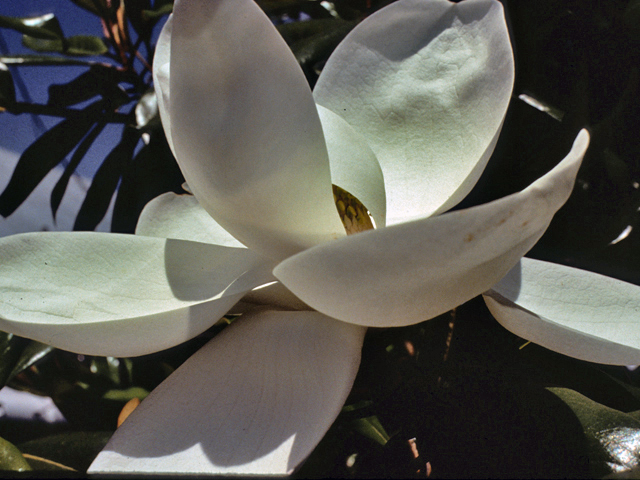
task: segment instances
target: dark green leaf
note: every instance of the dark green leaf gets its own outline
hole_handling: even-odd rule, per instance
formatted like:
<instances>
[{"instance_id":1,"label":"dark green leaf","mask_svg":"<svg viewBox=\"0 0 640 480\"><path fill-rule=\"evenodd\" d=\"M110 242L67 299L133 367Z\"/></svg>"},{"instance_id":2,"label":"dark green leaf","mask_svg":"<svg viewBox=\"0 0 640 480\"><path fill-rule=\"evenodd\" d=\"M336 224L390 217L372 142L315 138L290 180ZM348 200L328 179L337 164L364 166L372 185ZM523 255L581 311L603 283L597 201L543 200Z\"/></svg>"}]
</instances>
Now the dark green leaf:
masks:
<instances>
[{"instance_id":1,"label":"dark green leaf","mask_svg":"<svg viewBox=\"0 0 640 480\"><path fill-rule=\"evenodd\" d=\"M109 380L110 384L120 386L122 379L120 373L120 368L121 360L114 357L102 357L96 356L91 359L90 366L90 370L94 375L98 375Z\"/></svg>"},{"instance_id":2,"label":"dark green leaf","mask_svg":"<svg viewBox=\"0 0 640 480\"><path fill-rule=\"evenodd\" d=\"M120 143L109 153L96 173L75 221L74 230L94 230L106 213L123 171L133 158L134 151L140 137L140 132L133 128L125 127Z\"/></svg>"},{"instance_id":3,"label":"dark green leaf","mask_svg":"<svg viewBox=\"0 0 640 480\"><path fill-rule=\"evenodd\" d=\"M43 134L23 152L7 186L0 196L0 215L6 217L14 212L30 194L38 184L56 165L62 161L65 157L85 135L95 121L95 117L101 108L97 102L83 109L80 115L63 120Z\"/></svg>"},{"instance_id":4,"label":"dark green leaf","mask_svg":"<svg viewBox=\"0 0 640 480\"><path fill-rule=\"evenodd\" d=\"M629 469L640 464L640 421L632 415L602 405L570 389L556 387L548 389L568 406L576 416L581 424L588 442L590 463L593 476L598 477L620 470Z\"/></svg>"},{"instance_id":5,"label":"dark green leaf","mask_svg":"<svg viewBox=\"0 0 640 480\"><path fill-rule=\"evenodd\" d=\"M19 445L19 449L25 454L32 455L50 460L75 469L82 472L86 471L93 460L106 444L113 432L97 431L95 432L71 432L58 434L26 442Z\"/></svg>"},{"instance_id":6,"label":"dark green leaf","mask_svg":"<svg viewBox=\"0 0 640 480\"><path fill-rule=\"evenodd\" d=\"M125 389L116 389L107 391L103 396L103 398L109 400L113 400L123 402L127 402L134 398L144 399L149 393L146 389L139 387L132 387Z\"/></svg>"},{"instance_id":7,"label":"dark green leaf","mask_svg":"<svg viewBox=\"0 0 640 480\"><path fill-rule=\"evenodd\" d=\"M97 62L75 59L66 57L43 55L4 55L0 57L0 62L10 66L88 66L95 65Z\"/></svg>"},{"instance_id":8,"label":"dark green leaf","mask_svg":"<svg viewBox=\"0 0 640 480\"><path fill-rule=\"evenodd\" d=\"M163 17L163 16L168 15L172 12L173 8L173 4L165 4L156 7L150 10L145 10L141 13L143 13L143 17L149 21L156 21Z\"/></svg>"},{"instance_id":9,"label":"dark green leaf","mask_svg":"<svg viewBox=\"0 0 640 480\"><path fill-rule=\"evenodd\" d=\"M146 36L152 24L149 24L143 14L144 11L151 9L151 4L150 0L126 0L125 3L127 16L137 34Z\"/></svg>"},{"instance_id":10,"label":"dark green leaf","mask_svg":"<svg viewBox=\"0 0 640 480\"><path fill-rule=\"evenodd\" d=\"M107 52L108 48L102 39L96 36L82 35L73 36L66 39L46 39L31 37L33 36L23 35L22 40L23 45L35 51L42 52L51 52L60 53L77 56L94 56L101 55Z\"/></svg>"},{"instance_id":11,"label":"dark green leaf","mask_svg":"<svg viewBox=\"0 0 640 480\"><path fill-rule=\"evenodd\" d=\"M120 104L128 103L129 99L128 95L122 91L118 84L123 81L127 81L127 77L121 72L114 68L107 67L102 65L93 65L85 72L66 84L55 84L50 86L48 92L49 96L48 101L49 105L66 106L73 105L90 99L98 95L110 99L112 108Z\"/></svg>"},{"instance_id":12,"label":"dark green leaf","mask_svg":"<svg viewBox=\"0 0 640 480\"><path fill-rule=\"evenodd\" d=\"M314 85L322 65L341 41L357 23L330 18L300 22L296 22L279 25L278 30L290 46L312 87Z\"/></svg>"},{"instance_id":13,"label":"dark green leaf","mask_svg":"<svg viewBox=\"0 0 640 480\"><path fill-rule=\"evenodd\" d=\"M15 104L16 99L15 92L15 88L13 80L11 73L8 68L4 63L0 62L0 111Z\"/></svg>"},{"instance_id":14,"label":"dark green leaf","mask_svg":"<svg viewBox=\"0 0 640 480\"><path fill-rule=\"evenodd\" d=\"M43 39L60 39L64 38L59 22L53 13L49 13L38 17L20 18L9 17L0 15L0 28L10 28L26 35Z\"/></svg>"},{"instance_id":15,"label":"dark green leaf","mask_svg":"<svg viewBox=\"0 0 640 480\"><path fill-rule=\"evenodd\" d=\"M104 127L105 123L97 123L90 131L77 147L63 173L54 187L51 194L50 202L53 217L56 218L57 210L61 202L71 177L91 146Z\"/></svg>"},{"instance_id":16,"label":"dark green leaf","mask_svg":"<svg viewBox=\"0 0 640 480\"><path fill-rule=\"evenodd\" d=\"M6 384L11 376L24 350L28 344L29 340L14 335L10 333L0 332L0 388Z\"/></svg>"},{"instance_id":17,"label":"dark green leaf","mask_svg":"<svg viewBox=\"0 0 640 480\"><path fill-rule=\"evenodd\" d=\"M29 464L23 456L19 449L11 443L0 437L0 470L22 472L32 470Z\"/></svg>"},{"instance_id":18,"label":"dark green leaf","mask_svg":"<svg viewBox=\"0 0 640 480\"><path fill-rule=\"evenodd\" d=\"M23 350L18 360L10 374L8 381L12 379L17 375L43 359L47 355L55 349L51 346L36 341L30 340Z\"/></svg>"},{"instance_id":19,"label":"dark green leaf","mask_svg":"<svg viewBox=\"0 0 640 480\"><path fill-rule=\"evenodd\" d=\"M140 213L147 202L159 195L168 191L183 192L181 186L184 181L182 174L171 152L161 127L151 131L149 144L143 146L134 159L126 168L119 188L114 207L111 229L115 232L126 233L133 233Z\"/></svg>"},{"instance_id":20,"label":"dark green leaf","mask_svg":"<svg viewBox=\"0 0 640 480\"><path fill-rule=\"evenodd\" d=\"M53 39L47 38L40 38L34 37L27 35L23 35L22 40L22 45L32 50L40 52L48 52L63 53L63 40L58 38Z\"/></svg>"},{"instance_id":21,"label":"dark green leaf","mask_svg":"<svg viewBox=\"0 0 640 480\"><path fill-rule=\"evenodd\" d=\"M107 52L108 48L102 39L96 36L82 35L77 35L66 39L66 46L64 53L71 55L101 55Z\"/></svg>"},{"instance_id":22,"label":"dark green leaf","mask_svg":"<svg viewBox=\"0 0 640 480\"><path fill-rule=\"evenodd\" d=\"M390 437L387 433L376 415L352 420L352 427L356 431L375 442L383 446L389 441Z\"/></svg>"}]
</instances>

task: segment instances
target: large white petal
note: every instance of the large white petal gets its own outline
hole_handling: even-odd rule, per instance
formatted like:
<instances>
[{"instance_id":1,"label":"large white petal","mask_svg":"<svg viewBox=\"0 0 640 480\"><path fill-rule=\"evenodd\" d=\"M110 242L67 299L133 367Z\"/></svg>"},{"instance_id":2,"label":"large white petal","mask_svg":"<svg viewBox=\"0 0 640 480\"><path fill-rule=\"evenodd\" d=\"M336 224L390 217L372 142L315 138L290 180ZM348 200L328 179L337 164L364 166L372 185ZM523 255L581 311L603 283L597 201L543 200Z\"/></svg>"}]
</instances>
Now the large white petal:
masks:
<instances>
[{"instance_id":1,"label":"large white petal","mask_svg":"<svg viewBox=\"0 0 640 480\"><path fill-rule=\"evenodd\" d=\"M247 248L214 221L211 217L200 205L194 195L178 195L172 192L168 192L157 197L146 204L138 220L136 228L136 235L180 239L240 248Z\"/></svg>"},{"instance_id":2,"label":"large white petal","mask_svg":"<svg viewBox=\"0 0 640 480\"><path fill-rule=\"evenodd\" d=\"M153 78L159 112L167 140L170 147L175 157L175 151L172 138L170 120L170 62L171 44L172 22L172 15L169 16L162 29L157 42L153 62Z\"/></svg>"},{"instance_id":3,"label":"large white petal","mask_svg":"<svg viewBox=\"0 0 640 480\"><path fill-rule=\"evenodd\" d=\"M173 346L197 335L212 325L249 290L272 280L271 262L248 250L179 240L91 232L51 233L22 234L0 239L0 330L31 338L63 349L86 354L120 356L143 355Z\"/></svg>"},{"instance_id":4,"label":"large white petal","mask_svg":"<svg viewBox=\"0 0 640 480\"><path fill-rule=\"evenodd\" d=\"M274 270L274 275L299 298L316 310L342 320L368 326L390 326L411 324L434 317L484 292L507 273L536 242L546 229L554 214L565 202L572 190L576 174L589 142L589 135L584 129L578 136L570 153L550 172L521 192L487 204L434 217L358 234L307 250L280 263Z\"/></svg>"},{"instance_id":5,"label":"large white petal","mask_svg":"<svg viewBox=\"0 0 640 480\"><path fill-rule=\"evenodd\" d=\"M494 317L506 328L517 335L555 351L577 358L598 363L623 365L640 364L640 287L605 276L574 268L527 258L523 258L504 278L485 294L484 298Z\"/></svg>"},{"instance_id":6,"label":"large white petal","mask_svg":"<svg viewBox=\"0 0 640 480\"><path fill-rule=\"evenodd\" d=\"M494 0L467 0L456 4L443 0L400 0L371 15L349 34L328 60L313 92L316 101L344 118L366 138L381 164L387 186L387 225L415 219L447 210L459 202L473 187L483 170L494 148L510 99L514 78L514 62L502 6Z\"/></svg>"},{"instance_id":7,"label":"large white petal","mask_svg":"<svg viewBox=\"0 0 640 480\"><path fill-rule=\"evenodd\" d=\"M326 140L330 162L332 183L354 195L369 211L378 227L385 226L386 222L386 205L385 186L381 168L373 152L363 137L359 134L341 117L318 104L318 111Z\"/></svg>"},{"instance_id":8,"label":"large white petal","mask_svg":"<svg viewBox=\"0 0 640 480\"><path fill-rule=\"evenodd\" d=\"M171 129L177 160L190 187L204 208L229 232L248 247L280 259L319 243L343 236L345 232L334 204L327 152L315 104L305 78L292 53L269 19L252 0L191 0L175 2L171 39Z\"/></svg>"},{"instance_id":9,"label":"large white petal","mask_svg":"<svg viewBox=\"0 0 640 480\"><path fill-rule=\"evenodd\" d=\"M245 315L231 325L193 356L146 398L117 431L89 469L89 473L206 474L289 474L305 459L324 435L340 411L349 393L358 368L365 329L330 319L316 312L269 312Z\"/></svg>"}]
</instances>

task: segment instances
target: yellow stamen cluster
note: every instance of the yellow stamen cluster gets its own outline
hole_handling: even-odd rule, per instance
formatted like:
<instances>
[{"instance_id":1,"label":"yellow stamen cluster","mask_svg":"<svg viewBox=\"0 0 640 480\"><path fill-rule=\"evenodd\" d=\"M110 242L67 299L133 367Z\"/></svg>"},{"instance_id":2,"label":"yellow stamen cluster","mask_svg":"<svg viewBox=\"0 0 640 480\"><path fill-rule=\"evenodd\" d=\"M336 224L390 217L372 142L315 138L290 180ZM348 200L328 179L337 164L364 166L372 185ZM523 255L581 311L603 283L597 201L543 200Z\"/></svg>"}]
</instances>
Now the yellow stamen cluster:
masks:
<instances>
[{"instance_id":1,"label":"yellow stamen cluster","mask_svg":"<svg viewBox=\"0 0 640 480\"><path fill-rule=\"evenodd\" d=\"M338 186L333 185L333 193L334 199L338 212L348 235L353 234L372 229L375 229L370 215L367 209L357 198Z\"/></svg>"}]
</instances>

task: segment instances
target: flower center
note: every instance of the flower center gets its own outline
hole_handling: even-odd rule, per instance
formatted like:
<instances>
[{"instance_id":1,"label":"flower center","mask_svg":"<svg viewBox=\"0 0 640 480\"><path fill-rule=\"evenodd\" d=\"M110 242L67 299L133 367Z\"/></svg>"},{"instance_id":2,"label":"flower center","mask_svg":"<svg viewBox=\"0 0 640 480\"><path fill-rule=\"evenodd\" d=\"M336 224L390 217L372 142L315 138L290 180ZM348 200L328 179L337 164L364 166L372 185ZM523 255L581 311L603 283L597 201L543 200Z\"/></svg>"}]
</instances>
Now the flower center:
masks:
<instances>
[{"instance_id":1,"label":"flower center","mask_svg":"<svg viewBox=\"0 0 640 480\"><path fill-rule=\"evenodd\" d=\"M357 198L338 186L332 184L335 204L343 224L348 235L354 234L375 228L372 219L368 210Z\"/></svg>"}]
</instances>

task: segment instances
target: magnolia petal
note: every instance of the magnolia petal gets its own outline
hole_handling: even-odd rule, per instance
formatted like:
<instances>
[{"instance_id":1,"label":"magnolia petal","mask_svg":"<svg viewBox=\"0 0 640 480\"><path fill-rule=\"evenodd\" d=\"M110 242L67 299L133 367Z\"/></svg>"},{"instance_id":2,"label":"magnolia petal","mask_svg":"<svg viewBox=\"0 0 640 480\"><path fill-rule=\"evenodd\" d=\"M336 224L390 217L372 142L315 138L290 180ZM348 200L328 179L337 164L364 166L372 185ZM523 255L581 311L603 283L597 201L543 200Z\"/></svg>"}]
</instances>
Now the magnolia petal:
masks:
<instances>
[{"instance_id":1,"label":"magnolia petal","mask_svg":"<svg viewBox=\"0 0 640 480\"><path fill-rule=\"evenodd\" d=\"M259 285L272 281L271 262L248 250L179 240L91 232L51 233L22 234L0 239L0 299L0 330L37 340L66 350L93 355L132 356L150 353L179 344L207 329L231 308L246 292Z\"/></svg>"},{"instance_id":2,"label":"magnolia petal","mask_svg":"<svg viewBox=\"0 0 640 480\"><path fill-rule=\"evenodd\" d=\"M187 240L233 247L246 248L241 243L214 221L211 217L199 204L196 198L192 195L178 195L172 192L168 192L157 197L146 204L139 218L136 228L136 235Z\"/></svg>"},{"instance_id":3,"label":"magnolia petal","mask_svg":"<svg viewBox=\"0 0 640 480\"><path fill-rule=\"evenodd\" d=\"M171 39L171 129L177 160L187 181L201 204L221 226L248 247L280 259L314 245L346 235L333 200L328 157L317 110L306 80L291 51L268 18L252 0L218 0L213 6L209 0L185 0L175 3Z\"/></svg>"},{"instance_id":4,"label":"magnolia petal","mask_svg":"<svg viewBox=\"0 0 640 480\"><path fill-rule=\"evenodd\" d=\"M314 89L316 102L341 116L365 137L380 162L387 187L387 224L391 225L448 210L466 196L481 174L494 148L510 99L514 78L514 60L501 3L491 0L467 0L463 2L400 0L371 15L348 35L328 60Z\"/></svg>"},{"instance_id":5,"label":"magnolia petal","mask_svg":"<svg viewBox=\"0 0 640 480\"><path fill-rule=\"evenodd\" d=\"M157 42L153 62L153 78L159 112L167 140L170 147L175 157L175 150L173 144L169 111L170 101L170 58L172 23L172 15L169 16L162 29Z\"/></svg>"},{"instance_id":6,"label":"magnolia petal","mask_svg":"<svg viewBox=\"0 0 640 480\"><path fill-rule=\"evenodd\" d=\"M233 307L232 312L236 312L236 307L241 306L244 308L254 308L257 306L269 306L283 310L312 310L309 306L304 303L280 282L274 282L270 284L257 287L247 293L237 305Z\"/></svg>"},{"instance_id":7,"label":"magnolia petal","mask_svg":"<svg viewBox=\"0 0 640 480\"><path fill-rule=\"evenodd\" d=\"M358 133L341 117L318 104L318 111L326 140L330 162L332 183L344 189L356 197L369 211L375 222L377 227L385 226L386 220L386 205L385 186L381 168L373 152L362 136Z\"/></svg>"},{"instance_id":8,"label":"magnolia petal","mask_svg":"<svg viewBox=\"0 0 640 480\"><path fill-rule=\"evenodd\" d=\"M194 355L146 398L117 431L89 469L89 473L206 474L281 475L291 473L309 454L324 435L339 413L349 393L358 368L365 329L328 318L316 312L282 312L266 311L241 317Z\"/></svg>"},{"instance_id":9,"label":"magnolia petal","mask_svg":"<svg viewBox=\"0 0 640 480\"><path fill-rule=\"evenodd\" d=\"M591 272L527 258L523 258L506 276L483 296L490 310L499 323L515 334L552 350L580 359L599 363L623 365L640 364L640 287L632 284Z\"/></svg>"},{"instance_id":10,"label":"magnolia petal","mask_svg":"<svg viewBox=\"0 0 640 480\"><path fill-rule=\"evenodd\" d=\"M578 136L570 153L550 172L520 192L487 204L434 217L358 234L310 249L281 262L274 270L274 275L300 299L318 311L345 321L368 326L397 326L411 324L437 316L485 291L506 274L537 241L546 229L554 214L565 202L572 190L576 174L589 142L589 135L584 129Z\"/></svg>"}]
</instances>

